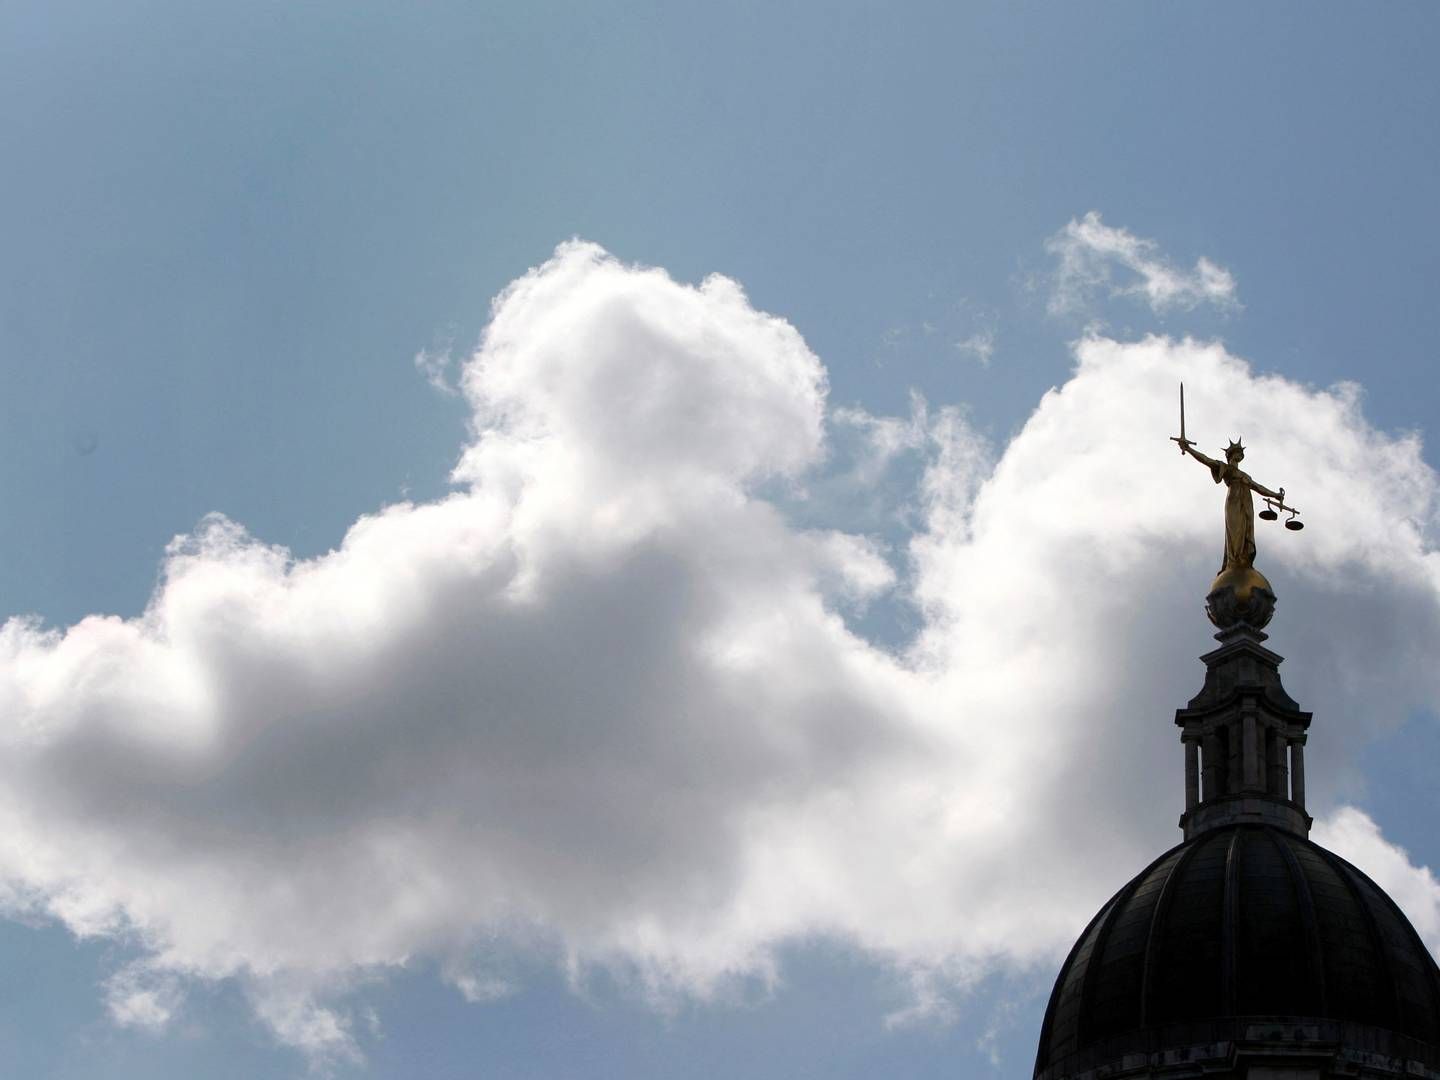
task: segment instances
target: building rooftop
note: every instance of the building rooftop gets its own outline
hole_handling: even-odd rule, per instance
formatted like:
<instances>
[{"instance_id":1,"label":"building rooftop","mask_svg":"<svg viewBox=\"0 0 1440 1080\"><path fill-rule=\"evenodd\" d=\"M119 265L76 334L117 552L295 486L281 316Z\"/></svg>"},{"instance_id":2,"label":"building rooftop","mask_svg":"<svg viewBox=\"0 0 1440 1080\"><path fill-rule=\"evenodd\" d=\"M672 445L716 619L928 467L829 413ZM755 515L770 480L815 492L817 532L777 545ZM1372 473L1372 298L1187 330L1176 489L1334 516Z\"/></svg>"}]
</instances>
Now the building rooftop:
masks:
<instances>
[{"instance_id":1,"label":"building rooftop","mask_svg":"<svg viewBox=\"0 0 1440 1080\"><path fill-rule=\"evenodd\" d=\"M1070 1076L1130 1052L1152 1052L1188 1039L1183 1030L1225 1019L1283 1018L1290 1027L1315 1027L1314 1021L1338 1021L1373 1030L1370 1041L1393 1056L1418 1059L1440 1069L1433 1044L1440 1043L1440 972L1418 935L1391 899L1356 867L1295 832L1266 825L1234 824L1210 829L1167 852L1128 883L1102 909L1076 943L1055 984L1043 1026L1036 1066L1037 1077Z\"/></svg>"}]
</instances>

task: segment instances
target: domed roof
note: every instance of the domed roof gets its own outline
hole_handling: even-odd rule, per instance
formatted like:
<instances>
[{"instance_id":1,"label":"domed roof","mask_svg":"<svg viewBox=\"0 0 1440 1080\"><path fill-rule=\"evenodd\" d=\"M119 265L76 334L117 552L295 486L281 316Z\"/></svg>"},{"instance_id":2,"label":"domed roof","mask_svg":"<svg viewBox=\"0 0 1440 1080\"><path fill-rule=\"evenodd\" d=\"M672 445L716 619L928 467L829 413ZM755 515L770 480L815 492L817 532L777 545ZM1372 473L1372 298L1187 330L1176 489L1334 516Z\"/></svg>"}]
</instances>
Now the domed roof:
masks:
<instances>
[{"instance_id":1,"label":"domed roof","mask_svg":"<svg viewBox=\"0 0 1440 1080\"><path fill-rule=\"evenodd\" d=\"M1036 1076L1061 1077L1134 1053L1206 1040L1205 1031L1250 1018L1317 1018L1379 1030L1370 1037L1413 1056L1432 1057L1440 1040L1440 971L1408 920L1389 897L1357 868L1298 834L1264 825L1238 824L1211 829L1167 852L1121 889L1092 920L1062 967L1047 1008L1036 1065Z\"/></svg>"}]
</instances>

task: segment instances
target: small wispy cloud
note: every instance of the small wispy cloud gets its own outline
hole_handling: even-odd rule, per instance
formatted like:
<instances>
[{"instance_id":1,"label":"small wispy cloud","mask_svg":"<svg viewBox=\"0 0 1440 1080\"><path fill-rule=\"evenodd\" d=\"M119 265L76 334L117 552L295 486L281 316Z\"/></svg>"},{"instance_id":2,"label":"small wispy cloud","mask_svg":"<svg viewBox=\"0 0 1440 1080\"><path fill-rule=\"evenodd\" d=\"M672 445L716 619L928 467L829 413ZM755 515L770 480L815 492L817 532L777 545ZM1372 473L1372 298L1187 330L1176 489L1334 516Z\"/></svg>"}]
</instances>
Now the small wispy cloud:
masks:
<instances>
[{"instance_id":1,"label":"small wispy cloud","mask_svg":"<svg viewBox=\"0 0 1440 1080\"><path fill-rule=\"evenodd\" d=\"M307 989L270 985L254 997L252 1003L256 1013L282 1043L297 1048L306 1054L313 1073L323 1076L332 1073L338 1065L362 1063L363 1058L354 1039L351 1016L318 1003ZM362 1018L369 1027L378 1028L378 1019L371 1010L362 1010Z\"/></svg>"},{"instance_id":2,"label":"small wispy cloud","mask_svg":"<svg viewBox=\"0 0 1440 1080\"><path fill-rule=\"evenodd\" d=\"M447 395L455 395L459 392L451 377L451 373L454 367L454 356L449 346L435 349L423 349L414 356L413 361L415 368L433 388Z\"/></svg>"},{"instance_id":3,"label":"small wispy cloud","mask_svg":"<svg viewBox=\"0 0 1440 1080\"><path fill-rule=\"evenodd\" d=\"M459 389L454 376L459 365L456 356L455 343L457 328L452 324L436 335L430 346L422 349L413 357L414 367L434 389L448 396L458 396Z\"/></svg>"},{"instance_id":4,"label":"small wispy cloud","mask_svg":"<svg viewBox=\"0 0 1440 1080\"><path fill-rule=\"evenodd\" d=\"M988 367L994 354L996 345L996 331L992 328L986 328L975 332L964 338L955 342L955 347L960 353L974 357L983 366Z\"/></svg>"},{"instance_id":5,"label":"small wispy cloud","mask_svg":"<svg viewBox=\"0 0 1440 1080\"><path fill-rule=\"evenodd\" d=\"M179 980L173 973L156 970L140 962L123 968L108 980L105 985L107 1009L113 1021L120 1026L158 1032L166 1027L180 1006L183 995Z\"/></svg>"},{"instance_id":6,"label":"small wispy cloud","mask_svg":"<svg viewBox=\"0 0 1440 1080\"><path fill-rule=\"evenodd\" d=\"M1224 309L1240 308L1234 277L1227 269L1202 256L1189 271L1170 262L1153 240L1137 236L1123 228L1106 225L1094 209L1078 220L1073 219L1046 242L1046 250L1058 260L1048 306L1050 314L1085 313L1097 293L1142 299L1157 315L1173 310L1191 310L1205 303Z\"/></svg>"},{"instance_id":7,"label":"small wispy cloud","mask_svg":"<svg viewBox=\"0 0 1440 1080\"><path fill-rule=\"evenodd\" d=\"M880 346L888 359L931 360L949 357L948 349L987 368L995 355L998 338L998 313L961 297L930 309L928 317L912 323L896 324L883 332Z\"/></svg>"},{"instance_id":8,"label":"small wispy cloud","mask_svg":"<svg viewBox=\"0 0 1440 1080\"><path fill-rule=\"evenodd\" d=\"M492 975L481 973L466 973L455 977L452 981L454 985L468 1003L479 1004L494 1002L509 996L516 992L516 986L508 981Z\"/></svg>"}]
</instances>

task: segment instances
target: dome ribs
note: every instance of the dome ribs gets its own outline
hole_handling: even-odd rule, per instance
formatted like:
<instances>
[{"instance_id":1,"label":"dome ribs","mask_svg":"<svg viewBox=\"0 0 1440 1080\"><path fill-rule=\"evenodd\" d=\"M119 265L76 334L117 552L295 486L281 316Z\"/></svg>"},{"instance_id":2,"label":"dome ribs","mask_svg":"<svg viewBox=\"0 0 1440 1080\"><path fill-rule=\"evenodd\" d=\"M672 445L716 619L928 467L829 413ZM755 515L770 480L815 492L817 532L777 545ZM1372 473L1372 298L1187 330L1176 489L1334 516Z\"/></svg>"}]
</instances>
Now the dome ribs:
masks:
<instances>
[{"instance_id":1,"label":"dome ribs","mask_svg":"<svg viewBox=\"0 0 1440 1080\"><path fill-rule=\"evenodd\" d=\"M1400 934L1408 942L1409 948L1398 952L1402 958L1413 961L1417 956L1429 959L1429 963L1406 964L1406 968L1415 967L1420 968L1419 979L1424 989L1417 987L1416 1000L1411 1003L1417 1030L1425 1032L1423 1036L1429 1042L1440 1042L1440 967L1434 963L1432 954L1412 924L1392 898L1356 867L1346 866L1378 896L1401 929Z\"/></svg>"},{"instance_id":2,"label":"dome ribs","mask_svg":"<svg viewBox=\"0 0 1440 1080\"><path fill-rule=\"evenodd\" d=\"M1235 871L1237 862L1236 855L1244 829L1234 829L1230 837L1225 856L1223 893L1221 969L1221 1009L1223 1015L1232 1015L1235 1011L1236 987L1236 941L1239 918L1239 878Z\"/></svg>"},{"instance_id":3,"label":"dome ribs","mask_svg":"<svg viewBox=\"0 0 1440 1080\"><path fill-rule=\"evenodd\" d=\"M1429 957L1429 952L1421 938L1393 900L1359 869L1341 858L1321 849L1352 891L1366 914L1374 933L1377 948L1387 975L1387 983L1396 1015L1408 1030L1420 1033L1429 1041L1436 1041L1440 1033L1440 972L1433 963L1421 964L1415 962L1415 956ZM1386 917L1387 927L1381 927L1381 914Z\"/></svg>"},{"instance_id":4,"label":"dome ribs","mask_svg":"<svg viewBox=\"0 0 1440 1080\"><path fill-rule=\"evenodd\" d=\"M1223 831L1214 831L1191 842L1192 853L1175 877L1164 914L1164 924L1154 936L1154 946L1149 963L1150 980L1147 1021L1152 1026L1220 1015L1224 968L1222 939L1225 902L1225 866L1229 836Z\"/></svg>"},{"instance_id":5,"label":"dome ribs","mask_svg":"<svg viewBox=\"0 0 1440 1080\"><path fill-rule=\"evenodd\" d=\"M1035 1073L1079 1048L1079 1019L1086 1002L1083 996L1088 980L1090 962L1101 952L1098 938L1117 906L1134 894L1140 884L1158 872L1167 875L1171 872L1164 869L1167 860L1177 860L1191 849L1183 843L1164 852L1108 900L1080 935L1063 964L1046 1010L1037 1057Z\"/></svg>"},{"instance_id":6,"label":"dome ribs","mask_svg":"<svg viewBox=\"0 0 1440 1080\"><path fill-rule=\"evenodd\" d=\"M1067 1025L1064 1020L1073 1020L1078 1008L1078 987L1074 986L1072 976L1078 963L1083 968L1093 950L1093 937L1097 927L1112 908L1118 898L1118 893L1091 919L1071 950L1063 964L1048 1004L1043 1022L1035 1072L1040 1072L1052 1059L1076 1048L1078 1041L1075 1037L1073 1022ZM1069 1026L1072 1030L1066 1034L1056 1035L1057 1017L1061 1020L1061 1027ZM1063 1050L1059 1055L1051 1052L1056 1048ZM1070 1016L1061 1015L1068 1010Z\"/></svg>"},{"instance_id":7,"label":"dome ribs","mask_svg":"<svg viewBox=\"0 0 1440 1080\"><path fill-rule=\"evenodd\" d=\"M1148 1026L1152 1021L1152 997L1154 992L1153 979L1154 968L1153 959L1157 950L1157 944L1163 936L1163 930L1176 890L1172 886L1196 851L1199 845L1190 844L1183 846L1179 855L1165 876L1156 904L1146 942L1142 964L1140 1004L1140 1027Z\"/></svg>"},{"instance_id":8,"label":"dome ribs","mask_svg":"<svg viewBox=\"0 0 1440 1080\"><path fill-rule=\"evenodd\" d=\"M1222 1028L1238 1039L1277 1023L1294 1031L1335 1023L1335 1038L1355 1038L1366 1052L1420 1056L1440 1071L1440 970L1405 915L1369 878L1340 857L1282 827L1236 824L1209 830L1159 857L1116 893L1090 923L1063 966L1046 1013L1035 1071L1044 1080L1078 1077L1086 1068L1136 1053L1148 1053L1175 1037L1198 1045L1221 1038Z\"/></svg>"},{"instance_id":9,"label":"dome ribs","mask_svg":"<svg viewBox=\"0 0 1440 1080\"><path fill-rule=\"evenodd\" d=\"M1304 942L1304 950L1308 977L1315 990L1319 1016L1329 1015L1329 1003L1322 960L1322 947L1313 898L1308 883L1297 858L1284 838L1276 830L1266 827L1263 832L1280 856L1287 870L1297 903Z\"/></svg>"},{"instance_id":10,"label":"dome ribs","mask_svg":"<svg viewBox=\"0 0 1440 1080\"><path fill-rule=\"evenodd\" d=\"M1395 1027L1399 1021L1392 975L1376 923L1367 906L1366 899L1345 872L1343 861L1314 843L1296 846L1296 855L1306 874L1315 903L1331 1012L1338 1019Z\"/></svg>"},{"instance_id":11,"label":"dome ribs","mask_svg":"<svg viewBox=\"0 0 1440 1080\"><path fill-rule=\"evenodd\" d=\"M1101 924L1080 989L1080 1013L1076 1026L1076 1041L1080 1046L1123 1030L1134 1023L1126 1015L1129 996L1139 989L1139 982L1125 977L1139 958L1139 932L1148 910L1136 910L1130 901L1143 892L1156 893L1154 864L1122 890L1110 910L1110 917Z\"/></svg>"}]
</instances>

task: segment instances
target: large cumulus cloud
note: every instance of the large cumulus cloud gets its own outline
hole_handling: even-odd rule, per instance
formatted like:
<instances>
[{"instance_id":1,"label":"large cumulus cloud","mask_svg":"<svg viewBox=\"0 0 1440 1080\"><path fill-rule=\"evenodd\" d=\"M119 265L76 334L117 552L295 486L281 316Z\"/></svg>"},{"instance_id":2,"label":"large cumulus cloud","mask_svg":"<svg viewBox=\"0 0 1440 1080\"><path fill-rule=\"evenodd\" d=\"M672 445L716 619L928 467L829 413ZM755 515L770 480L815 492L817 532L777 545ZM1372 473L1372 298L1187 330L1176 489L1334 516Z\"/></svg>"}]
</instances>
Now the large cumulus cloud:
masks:
<instances>
[{"instance_id":1,"label":"large cumulus cloud","mask_svg":"<svg viewBox=\"0 0 1440 1080\"><path fill-rule=\"evenodd\" d=\"M112 1012L123 1022L162 1026L191 978L238 978L278 1036L319 1054L355 1055L359 1036L343 1005L348 981L428 957L477 1002L505 991L480 942L536 951L578 971L605 964L654 994L711 994L735 976L773 975L777 947L800 936L833 935L933 987L1051 960L1124 873L1175 838L1180 751L1169 716L1198 686L1206 635L1199 600L1219 558L1219 498L1206 474L1169 451L1176 381L1185 378L1194 436L1209 444L1247 435L1256 478L1292 491L1314 529L1261 534L1261 562L1282 595L1274 643L1292 657L1291 692L1317 711L1313 798L1334 801L1346 747L1435 697L1439 607L1429 533L1435 482L1416 441L1372 431L1351 388L1317 391L1256 373L1218 345L1166 339L1080 341L1074 372L1003 449L990 447L950 408L898 420L843 412L844 428L886 440L862 482L885 484L885 463L909 453L924 463L909 548L796 524L793 510L827 469L826 373L793 326L753 309L736 283L717 276L694 288L574 242L506 290L460 380L475 420L448 499L387 507L357 522L332 553L299 561L218 515L170 546L152 602L139 618L92 617L60 631L15 618L0 633L0 878L9 907L47 913L82 933L126 935L146 957L111 983ZM1433 886L1362 817L1338 817L1333 843L1356 850L1415 907L1433 903ZM865 602L913 605L922 629L901 649L864 639L851 617Z\"/></svg>"}]
</instances>

